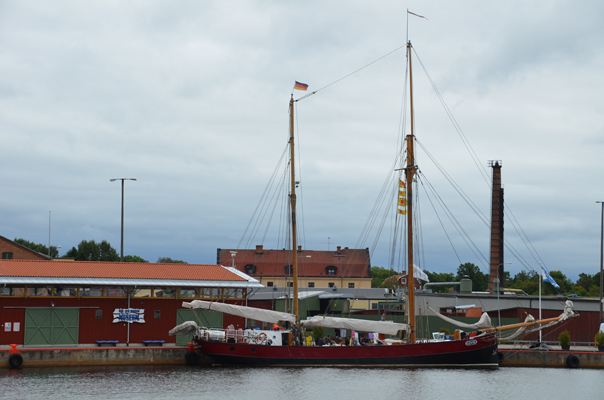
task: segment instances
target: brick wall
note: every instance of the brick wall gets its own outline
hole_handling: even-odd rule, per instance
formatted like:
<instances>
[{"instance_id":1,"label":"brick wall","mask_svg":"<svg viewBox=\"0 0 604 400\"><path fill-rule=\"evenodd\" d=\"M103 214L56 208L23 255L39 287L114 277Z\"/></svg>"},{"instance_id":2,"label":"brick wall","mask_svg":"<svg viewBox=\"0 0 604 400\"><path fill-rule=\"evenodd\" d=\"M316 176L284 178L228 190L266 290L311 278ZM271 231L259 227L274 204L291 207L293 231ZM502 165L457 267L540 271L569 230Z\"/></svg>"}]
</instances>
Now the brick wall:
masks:
<instances>
[{"instance_id":1,"label":"brick wall","mask_svg":"<svg viewBox=\"0 0 604 400\"><path fill-rule=\"evenodd\" d=\"M2 253L8 252L13 253L13 259L18 260L48 260L48 257L45 256L26 248L10 240L0 236L0 257L2 257Z\"/></svg>"}]
</instances>

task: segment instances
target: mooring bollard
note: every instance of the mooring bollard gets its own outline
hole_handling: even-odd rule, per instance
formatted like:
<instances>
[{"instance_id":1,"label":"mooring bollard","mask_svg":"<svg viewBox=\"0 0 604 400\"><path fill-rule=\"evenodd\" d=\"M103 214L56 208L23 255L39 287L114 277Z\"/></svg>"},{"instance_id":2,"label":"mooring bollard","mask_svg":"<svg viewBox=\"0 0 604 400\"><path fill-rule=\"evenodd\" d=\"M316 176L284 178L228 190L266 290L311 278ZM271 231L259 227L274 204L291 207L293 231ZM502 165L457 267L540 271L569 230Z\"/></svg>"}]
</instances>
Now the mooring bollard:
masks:
<instances>
[{"instance_id":1,"label":"mooring bollard","mask_svg":"<svg viewBox=\"0 0 604 400\"><path fill-rule=\"evenodd\" d=\"M10 344L11 348L9 351L10 357L9 355L9 360L8 360L11 367L16 368L17 368L21 366L23 362L23 358L20 353L20 352L17 348L18 344Z\"/></svg>"}]
</instances>

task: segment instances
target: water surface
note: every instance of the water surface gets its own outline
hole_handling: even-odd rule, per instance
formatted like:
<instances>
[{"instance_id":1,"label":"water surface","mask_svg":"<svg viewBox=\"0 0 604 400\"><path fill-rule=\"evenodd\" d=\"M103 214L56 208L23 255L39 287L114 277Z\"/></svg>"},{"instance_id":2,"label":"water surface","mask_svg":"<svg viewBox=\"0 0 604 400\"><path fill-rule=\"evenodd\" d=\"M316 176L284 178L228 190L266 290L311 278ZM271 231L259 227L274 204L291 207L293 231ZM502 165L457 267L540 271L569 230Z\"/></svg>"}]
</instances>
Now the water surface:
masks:
<instances>
[{"instance_id":1,"label":"water surface","mask_svg":"<svg viewBox=\"0 0 604 400\"><path fill-rule=\"evenodd\" d=\"M0 398L21 399L92 399L102 398L135 400L157 398L204 399L261 399L265 400L308 399L346 400L355 399L511 399L604 399L604 371L575 369L503 368L496 370L394 369L373 368L369 369L345 368L207 368L180 366L150 366L146 367L95 367L0 369Z\"/></svg>"}]
</instances>

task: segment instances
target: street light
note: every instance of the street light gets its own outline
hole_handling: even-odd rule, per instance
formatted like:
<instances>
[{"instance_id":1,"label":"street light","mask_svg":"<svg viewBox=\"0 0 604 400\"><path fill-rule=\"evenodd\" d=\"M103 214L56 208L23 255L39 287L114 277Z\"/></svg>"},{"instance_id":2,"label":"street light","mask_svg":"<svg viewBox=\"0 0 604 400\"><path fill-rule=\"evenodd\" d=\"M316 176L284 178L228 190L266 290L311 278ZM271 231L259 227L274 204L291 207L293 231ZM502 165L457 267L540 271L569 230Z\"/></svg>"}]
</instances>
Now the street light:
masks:
<instances>
[{"instance_id":1,"label":"street light","mask_svg":"<svg viewBox=\"0 0 604 400\"><path fill-rule=\"evenodd\" d=\"M604 243L604 201L595 201L602 204L601 223L601 234L600 269L600 302L599 306L600 318L600 327L603 322L604 324L603 299L603 265Z\"/></svg>"},{"instance_id":2,"label":"street light","mask_svg":"<svg viewBox=\"0 0 604 400\"><path fill-rule=\"evenodd\" d=\"M132 178L116 178L114 179L110 179L110 182L113 182L117 180L121 180L122 182L122 199L121 206L122 204L121 211L121 243L120 258L120 262L124 262L123 255L124 231L124 181L126 180L130 180L135 181L138 179Z\"/></svg>"}]
</instances>

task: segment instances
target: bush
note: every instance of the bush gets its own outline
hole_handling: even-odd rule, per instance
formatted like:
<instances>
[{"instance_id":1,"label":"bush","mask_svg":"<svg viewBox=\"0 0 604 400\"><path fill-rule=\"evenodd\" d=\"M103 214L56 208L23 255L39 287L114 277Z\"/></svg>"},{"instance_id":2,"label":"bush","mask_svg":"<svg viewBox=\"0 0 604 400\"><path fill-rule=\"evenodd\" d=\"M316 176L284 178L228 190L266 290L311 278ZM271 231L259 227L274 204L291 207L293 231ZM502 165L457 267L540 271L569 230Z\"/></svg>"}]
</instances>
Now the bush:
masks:
<instances>
[{"instance_id":1,"label":"bush","mask_svg":"<svg viewBox=\"0 0 604 400\"><path fill-rule=\"evenodd\" d=\"M325 328L321 327L313 327L312 335L315 341L316 341L320 338L324 337L325 332Z\"/></svg>"},{"instance_id":2,"label":"bush","mask_svg":"<svg viewBox=\"0 0 604 400\"><path fill-rule=\"evenodd\" d=\"M604 346L604 332L600 331L597 332L595 336L595 340L596 346Z\"/></svg>"},{"instance_id":3,"label":"bush","mask_svg":"<svg viewBox=\"0 0 604 400\"><path fill-rule=\"evenodd\" d=\"M449 335L450 333L448 328L440 328L439 332L443 332L446 334L444 335Z\"/></svg>"},{"instance_id":4,"label":"bush","mask_svg":"<svg viewBox=\"0 0 604 400\"><path fill-rule=\"evenodd\" d=\"M570 335L570 333L566 330L565 330L558 336L558 340L561 345L570 345L571 340Z\"/></svg>"}]
</instances>

